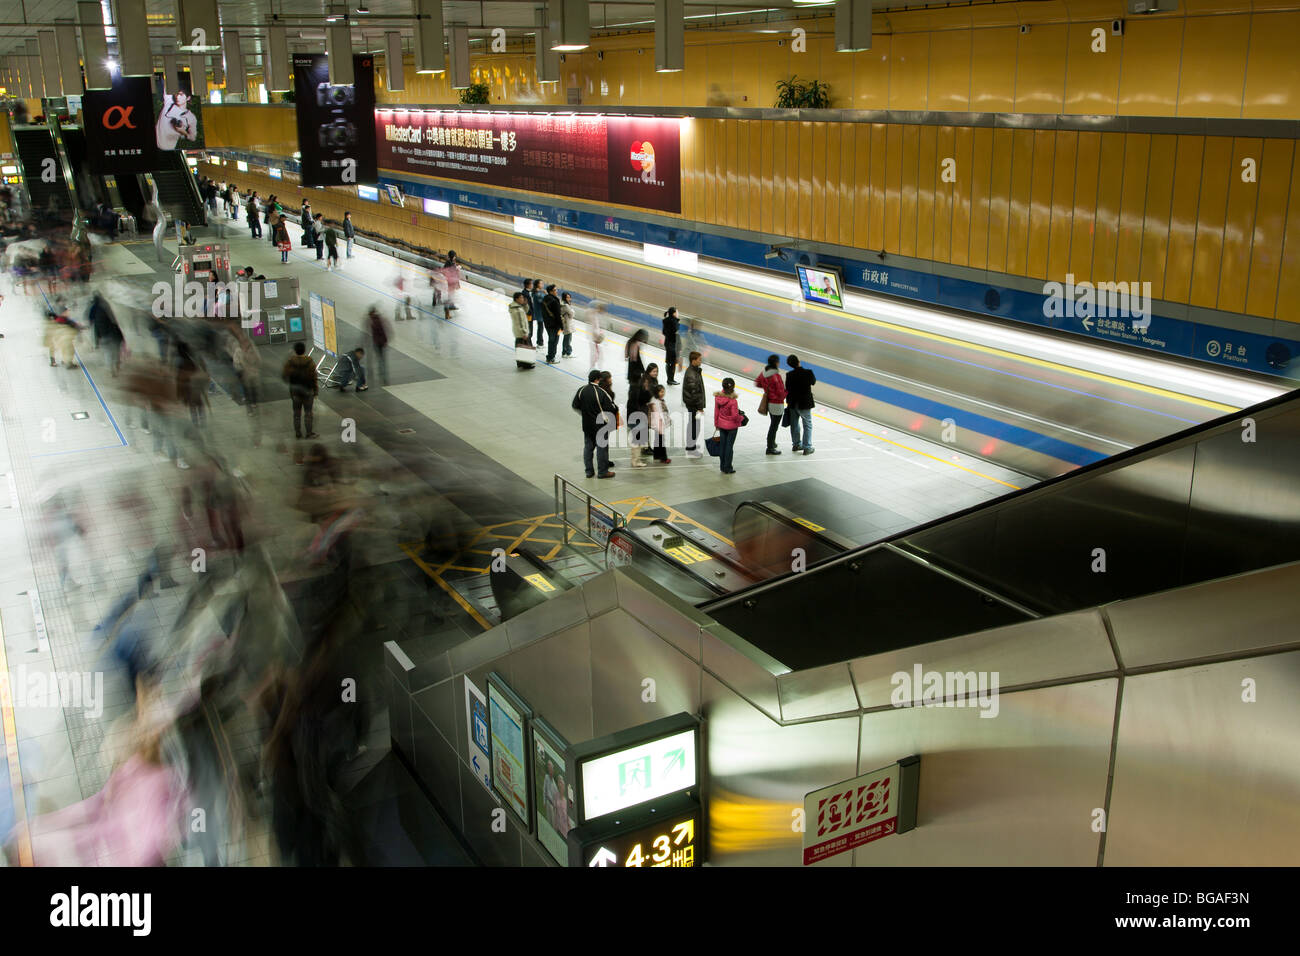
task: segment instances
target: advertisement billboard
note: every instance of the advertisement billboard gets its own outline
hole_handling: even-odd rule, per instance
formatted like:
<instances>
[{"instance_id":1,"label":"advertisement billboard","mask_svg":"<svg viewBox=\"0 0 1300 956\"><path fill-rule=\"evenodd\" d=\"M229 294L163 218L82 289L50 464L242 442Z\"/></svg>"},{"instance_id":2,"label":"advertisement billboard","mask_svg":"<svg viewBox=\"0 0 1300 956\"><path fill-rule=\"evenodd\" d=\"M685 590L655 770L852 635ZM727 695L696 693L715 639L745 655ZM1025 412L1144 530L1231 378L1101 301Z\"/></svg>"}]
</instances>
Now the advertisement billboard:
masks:
<instances>
[{"instance_id":1,"label":"advertisement billboard","mask_svg":"<svg viewBox=\"0 0 1300 956\"><path fill-rule=\"evenodd\" d=\"M148 77L124 77L115 72L112 89L103 91L86 91L83 100L83 121L87 145L87 160L93 173L126 175L156 171L159 167L154 125L153 85Z\"/></svg>"},{"instance_id":2,"label":"advertisement billboard","mask_svg":"<svg viewBox=\"0 0 1300 956\"><path fill-rule=\"evenodd\" d=\"M354 85L333 85L329 81L328 58L325 54L298 53L293 56L295 83L295 107L297 119L302 182L304 186L372 185L377 183L373 117L375 105L373 58L370 54L354 54Z\"/></svg>"},{"instance_id":3,"label":"advertisement billboard","mask_svg":"<svg viewBox=\"0 0 1300 956\"><path fill-rule=\"evenodd\" d=\"M527 829L531 829L531 809L532 805L529 772L529 725L533 712L506 687L502 679L494 673L488 676L488 717L491 748L491 772L493 788Z\"/></svg>"},{"instance_id":4,"label":"advertisement billboard","mask_svg":"<svg viewBox=\"0 0 1300 956\"><path fill-rule=\"evenodd\" d=\"M567 755L568 747L563 738L543 720L539 719L533 724L533 760L534 794L537 810L537 838L557 862L564 866L568 861L567 836L576 823L574 816L574 792Z\"/></svg>"},{"instance_id":5,"label":"advertisement billboard","mask_svg":"<svg viewBox=\"0 0 1300 956\"><path fill-rule=\"evenodd\" d=\"M405 110L384 108L375 113L375 136L380 169L448 178L460 181L680 213L680 120L673 118Z\"/></svg>"},{"instance_id":6,"label":"advertisement billboard","mask_svg":"<svg viewBox=\"0 0 1300 956\"><path fill-rule=\"evenodd\" d=\"M174 83L160 73L154 75L154 109L157 115L155 126L155 141L158 149L167 151L201 149L205 144L202 122L202 107L200 98L193 97L190 72L182 72L177 75Z\"/></svg>"}]
</instances>

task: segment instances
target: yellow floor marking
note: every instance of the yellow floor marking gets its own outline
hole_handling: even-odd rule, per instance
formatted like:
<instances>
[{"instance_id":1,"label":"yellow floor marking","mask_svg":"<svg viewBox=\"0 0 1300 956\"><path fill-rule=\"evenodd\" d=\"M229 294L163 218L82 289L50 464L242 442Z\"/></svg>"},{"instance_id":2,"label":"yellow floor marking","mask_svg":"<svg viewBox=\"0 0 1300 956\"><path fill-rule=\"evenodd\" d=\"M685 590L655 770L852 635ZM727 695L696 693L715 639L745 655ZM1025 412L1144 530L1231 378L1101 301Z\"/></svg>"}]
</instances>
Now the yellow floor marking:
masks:
<instances>
[{"instance_id":1,"label":"yellow floor marking","mask_svg":"<svg viewBox=\"0 0 1300 956\"><path fill-rule=\"evenodd\" d=\"M1117 386L1196 405L1222 413L1236 411L1236 406L1230 406L1167 389L1135 382L1042 359L1022 355L996 347L980 345L938 333L920 330L882 320L812 303L804 303L806 311L815 311L828 315L848 318L856 322L910 335L1041 368L1078 376L1098 382ZM685 277L678 272L572 246L475 224L473 228L520 240L610 261L656 273L679 281ZM688 281L740 292L784 303L789 301L786 297L764 291L736 286L717 280L689 275Z\"/></svg>"},{"instance_id":2,"label":"yellow floor marking","mask_svg":"<svg viewBox=\"0 0 1300 956\"><path fill-rule=\"evenodd\" d=\"M17 740L17 733L9 677L9 671L4 641L3 620L0 616L0 725L3 731L9 777L14 809L16 827L18 831L17 842L20 866L29 867L34 866L29 826L26 813L25 799Z\"/></svg>"},{"instance_id":3,"label":"yellow floor marking","mask_svg":"<svg viewBox=\"0 0 1300 956\"><path fill-rule=\"evenodd\" d=\"M401 546L407 555L447 593L485 630L489 630L493 626L466 601L458 592L442 579L441 575L438 573L419 557L417 552L406 546Z\"/></svg>"}]
</instances>

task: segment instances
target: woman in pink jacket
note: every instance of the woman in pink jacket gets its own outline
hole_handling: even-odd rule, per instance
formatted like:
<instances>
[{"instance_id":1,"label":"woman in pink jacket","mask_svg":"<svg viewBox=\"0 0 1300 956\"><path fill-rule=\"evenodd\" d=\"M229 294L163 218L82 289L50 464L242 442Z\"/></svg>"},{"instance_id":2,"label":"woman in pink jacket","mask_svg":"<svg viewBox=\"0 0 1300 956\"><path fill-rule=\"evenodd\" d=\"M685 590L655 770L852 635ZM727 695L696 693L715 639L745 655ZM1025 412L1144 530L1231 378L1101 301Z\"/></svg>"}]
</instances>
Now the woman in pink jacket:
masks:
<instances>
[{"instance_id":1,"label":"woman in pink jacket","mask_svg":"<svg viewBox=\"0 0 1300 956\"><path fill-rule=\"evenodd\" d=\"M735 381L728 377L722 381L722 391L715 393L715 424L721 440L720 469L723 474L735 473L732 463L733 452L738 428L742 425L742 414L735 395Z\"/></svg>"},{"instance_id":2,"label":"woman in pink jacket","mask_svg":"<svg viewBox=\"0 0 1300 956\"><path fill-rule=\"evenodd\" d=\"M771 455L782 454L776 445L776 436L782 420L787 395L782 375L779 368L779 356L769 355L765 369L756 377L754 384L764 391L764 398L758 409L760 414L766 412L770 420L768 433L766 454Z\"/></svg>"}]
</instances>

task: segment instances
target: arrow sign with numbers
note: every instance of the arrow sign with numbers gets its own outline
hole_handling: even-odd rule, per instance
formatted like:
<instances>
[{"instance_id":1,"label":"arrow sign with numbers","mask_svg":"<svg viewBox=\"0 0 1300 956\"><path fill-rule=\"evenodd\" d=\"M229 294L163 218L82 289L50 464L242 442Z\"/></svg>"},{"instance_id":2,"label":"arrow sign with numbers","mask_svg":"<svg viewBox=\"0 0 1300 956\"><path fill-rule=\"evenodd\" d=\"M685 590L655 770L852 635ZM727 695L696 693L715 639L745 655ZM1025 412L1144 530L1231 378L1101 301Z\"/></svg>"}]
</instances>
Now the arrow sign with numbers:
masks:
<instances>
[{"instance_id":1,"label":"arrow sign with numbers","mask_svg":"<svg viewBox=\"0 0 1300 956\"><path fill-rule=\"evenodd\" d=\"M692 842L694 839L694 819L683 822L674 826L672 831L675 837L674 842L677 845L681 845L683 841Z\"/></svg>"},{"instance_id":2,"label":"arrow sign with numbers","mask_svg":"<svg viewBox=\"0 0 1300 956\"><path fill-rule=\"evenodd\" d=\"M604 867L617 863L617 856L607 848L602 847L589 864L589 867Z\"/></svg>"}]
</instances>

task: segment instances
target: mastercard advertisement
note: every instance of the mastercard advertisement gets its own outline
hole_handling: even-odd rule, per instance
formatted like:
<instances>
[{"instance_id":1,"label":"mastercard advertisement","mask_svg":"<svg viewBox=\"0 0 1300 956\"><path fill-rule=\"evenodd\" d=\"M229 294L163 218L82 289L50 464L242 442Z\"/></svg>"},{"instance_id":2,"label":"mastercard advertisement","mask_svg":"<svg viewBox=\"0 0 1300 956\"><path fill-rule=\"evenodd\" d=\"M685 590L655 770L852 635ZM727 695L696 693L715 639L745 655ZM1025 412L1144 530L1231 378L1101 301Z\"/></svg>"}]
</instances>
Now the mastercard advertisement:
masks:
<instances>
[{"instance_id":1,"label":"mastercard advertisement","mask_svg":"<svg viewBox=\"0 0 1300 956\"><path fill-rule=\"evenodd\" d=\"M538 114L382 109L375 112L379 165L381 169L601 202L609 202L665 212L681 212L680 122L677 118L609 117L592 114Z\"/></svg>"}]
</instances>

